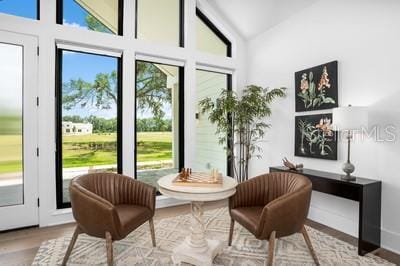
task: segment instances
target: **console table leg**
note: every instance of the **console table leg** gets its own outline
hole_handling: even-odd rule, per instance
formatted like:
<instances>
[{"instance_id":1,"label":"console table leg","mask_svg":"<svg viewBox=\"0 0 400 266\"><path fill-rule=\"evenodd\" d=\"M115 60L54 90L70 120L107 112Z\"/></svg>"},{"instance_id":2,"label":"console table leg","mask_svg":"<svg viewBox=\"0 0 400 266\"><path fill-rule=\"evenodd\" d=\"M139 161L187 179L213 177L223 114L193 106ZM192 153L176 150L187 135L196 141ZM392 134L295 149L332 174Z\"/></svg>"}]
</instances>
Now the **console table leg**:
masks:
<instances>
[{"instance_id":1,"label":"console table leg","mask_svg":"<svg viewBox=\"0 0 400 266\"><path fill-rule=\"evenodd\" d=\"M360 195L359 216L359 229L358 250L358 254L362 256L379 248L381 239L381 183L374 183L376 184L371 184L364 187Z\"/></svg>"}]
</instances>

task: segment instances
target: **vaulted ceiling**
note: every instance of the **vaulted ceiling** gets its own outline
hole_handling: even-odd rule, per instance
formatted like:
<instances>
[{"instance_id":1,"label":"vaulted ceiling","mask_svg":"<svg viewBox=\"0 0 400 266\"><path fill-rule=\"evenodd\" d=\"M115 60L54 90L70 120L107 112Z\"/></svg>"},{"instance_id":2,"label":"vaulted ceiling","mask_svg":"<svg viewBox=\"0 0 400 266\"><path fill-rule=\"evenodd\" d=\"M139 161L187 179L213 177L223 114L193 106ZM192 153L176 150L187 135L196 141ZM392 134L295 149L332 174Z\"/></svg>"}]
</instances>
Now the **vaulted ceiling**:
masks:
<instances>
[{"instance_id":1,"label":"vaulted ceiling","mask_svg":"<svg viewBox=\"0 0 400 266\"><path fill-rule=\"evenodd\" d=\"M244 38L249 39L280 23L294 14L320 0L207 0L211 5L219 11L224 17Z\"/></svg>"}]
</instances>

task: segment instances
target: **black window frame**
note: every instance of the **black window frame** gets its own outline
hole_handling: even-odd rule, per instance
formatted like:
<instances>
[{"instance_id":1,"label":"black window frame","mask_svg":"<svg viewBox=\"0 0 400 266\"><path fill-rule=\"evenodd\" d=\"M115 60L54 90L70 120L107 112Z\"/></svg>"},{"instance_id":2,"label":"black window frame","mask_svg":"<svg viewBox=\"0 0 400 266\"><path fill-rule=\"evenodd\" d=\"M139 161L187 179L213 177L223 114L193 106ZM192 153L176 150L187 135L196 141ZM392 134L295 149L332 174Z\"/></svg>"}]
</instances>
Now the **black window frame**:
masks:
<instances>
[{"instance_id":1,"label":"black window frame","mask_svg":"<svg viewBox=\"0 0 400 266\"><path fill-rule=\"evenodd\" d=\"M118 0L118 33L114 35L123 36L123 21L124 5L124 1L122 0ZM64 16L63 7L63 0L56 0L56 23L62 25L63 25L63 14ZM95 31L93 32L97 32L99 31Z\"/></svg>"},{"instance_id":2,"label":"black window frame","mask_svg":"<svg viewBox=\"0 0 400 266\"><path fill-rule=\"evenodd\" d=\"M228 57L232 57L232 45L230 40L223 34L199 8L196 8L196 15L202 22L206 24L213 33L227 46L227 51L226 56Z\"/></svg>"},{"instance_id":3,"label":"black window frame","mask_svg":"<svg viewBox=\"0 0 400 266\"><path fill-rule=\"evenodd\" d=\"M40 20L40 0L37 0L37 10L36 14L37 12L36 16L36 20Z\"/></svg>"},{"instance_id":4,"label":"black window frame","mask_svg":"<svg viewBox=\"0 0 400 266\"><path fill-rule=\"evenodd\" d=\"M134 109L135 109L134 116L134 133L135 131L134 138L134 178L137 179L137 98L136 94L137 78L137 74L136 72L138 68L137 65L138 62L142 62L156 64L178 67L179 83L179 106L178 110L179 114L179 133L178 131L179 137L179 164L178 169L184 168L184 162L185 156L184 152L185 138L185 104L184 95L185 97L185 86L184 67L171 64L160 63L152 61L142 60L135 60L135 86ZM162 195L158 190L156 195Z\"/></svg>"},{"instance_id":5,"label":"black window frame","mask_svg":"<svg viewBox=\"0 0 400 266\"><path fill-rule=\"evenodd\" d=\"M55 159L56 165L56 203L57 209L71 208L71 202L63 202L63 184L62 145L62 92L61 94L62 86L62 58L63 60L62 51L69 51L82 53L102 56L106 56L117 59L117 72L118 76L117 83L117 91L118 95L117 100L117 173L122 174L123 170L123 160L122 156L123 154L122 147L123 143L122 132L123 111L122 106L123 101L122 78L122 63L123 57L118 57L99 54L89 52L65 49L56 47L56 59L55 66L56 64L55 79L56 82L55 87L55 107L56 113L55 117L56 123L55 135L56 145Z\"/></svg>"},{"instance_id":6,"label":"black window frame","mask_svg":"<svg viewBox=\"0 0 400 266\"><path fill-rule=\"evenodd\" d=\"M231 155L227 155L227 175L234 178L234 176L232 176L234 173L233 164L232 159L233 159ZM229 132L227 135L227 148L230 149L233 147L234 147L234 133L232 129L232 132ZM231 92L232 92L232 74L227 74L227 90ZM233 123L233 120L231 115L229 112L227 118L229 122L232 126ZM232 128L233 129L233 125Z\"/></svg>"},{"instance_id":7,"label":"black window frame","mask_svg":"<svg viewBox=\"0 0 400 266\"><path fill-rule=\"evenodd\" d=\"M230 92L232 92L232 74L230 74L222 72L210 70L200 69L202 68L196 68L196 71L201 71L226 75L226 89ZM230 155L227 155L227 176L233 177L232 174L234 173L232 159ZM232 131L227 134L227 147L228 149L234 146L234 139L231 137L234 135ZM233 122L231 114L228 114L227 118L230 124L234 123Z\"/></svg>"},{"instance_id":8,"label":"black window frame","mask_svg":"<svg viewBox=\"0 0 400 266\"><path fill-rule=\"evenodd\" d=\"M185 18L185 14L184 10L185 6L184 4L185 0L179 0L179 16L180 14L179 23L179 47L185 47L185 37L184 30ZM135 3L135 39L138 39L137 35L138 31L138 0L136 0Z\"/></svg>"}]
</instances>

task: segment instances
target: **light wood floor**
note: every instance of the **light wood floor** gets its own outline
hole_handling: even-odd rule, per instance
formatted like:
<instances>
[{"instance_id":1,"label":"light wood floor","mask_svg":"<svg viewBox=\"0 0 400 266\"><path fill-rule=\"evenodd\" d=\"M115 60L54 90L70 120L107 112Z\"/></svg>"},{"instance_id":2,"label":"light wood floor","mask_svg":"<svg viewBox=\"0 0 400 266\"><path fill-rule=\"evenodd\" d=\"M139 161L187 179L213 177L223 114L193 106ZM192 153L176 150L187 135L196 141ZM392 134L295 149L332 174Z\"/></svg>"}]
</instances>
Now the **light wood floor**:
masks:
<instances>
[{"instance_id":1,"label":"light wood floor","mask_svg":"<svg viewBox=\"0 0 400 266\"><path fill-rule=\"evenodd\" d=\"M0 265L29 265L31 264L40 245L44 241L68 235L72 235L75 224L71 223L62 225L43 228L31 228L12 231L4 233L0 233ZM311 221L307 221L307 225L317 229L341 240L349 243L353 245L357 245L357 239L353 237L318 223ZM189 205L183 205L179 206L171 207L156 210L155 218L158 219L189 213L190 209ZM391 252L380 248L375 254L400 266L400 255ZM212 209L227 206L227 201L219 201L205 204L205 209Z\"/></svg>"}]
</instances>

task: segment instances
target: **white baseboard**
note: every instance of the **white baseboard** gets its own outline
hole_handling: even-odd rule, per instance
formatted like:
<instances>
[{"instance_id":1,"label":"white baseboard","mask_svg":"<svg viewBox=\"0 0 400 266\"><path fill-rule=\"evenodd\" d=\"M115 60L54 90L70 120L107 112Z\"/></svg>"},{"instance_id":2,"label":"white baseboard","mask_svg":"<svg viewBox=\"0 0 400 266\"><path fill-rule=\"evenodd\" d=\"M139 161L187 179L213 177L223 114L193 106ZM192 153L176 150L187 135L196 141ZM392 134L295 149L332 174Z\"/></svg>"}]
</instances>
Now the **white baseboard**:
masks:
<instances>
[{"instance_id":1,"label":"white baseboard","mask_svg":"<svg viewBox=\"0 0 400 266\"><path fill-rule=\"evenodd\" d=\"M308 217L309 219L333 228L337 230L353 236L357 238L358 236L358 221L354 221L345 217L336 214L324 209L319 208L311 204ZM398 254L400 254L400 234L395 232L390 231L383 228L381 230L381 247Z\"/></svg>"},{"instance_id":2,"label":"white baseboard","mask_svg":"<svg viewBox=\"0 0 400 266\"><path fill-rule=\"evenodd\" d=\"M40 227L54 226L63 224L75 222L74 218L72 214L72 210L71 208L68 208L64 209L60 209L53 211L48 219L44 224L42 220L40 223Z\"/></svg>"},{"instance_id":3,"label":"white baseboard","mask_svg":"<svg viewBox=\"0 0 400 266\"><path fill-rule=\"evenodd\" d=\"M358 238L358 221L354 221L343 216L338 215L328 211L329 210L322 209L315 206L311 205L309 211L308 218L312 220L330 227Z\"/></svg>"},{"instance_id":4,"label":"white baseboard","mask_svg":"<svg viewBox=\"0 0 400 266\"><path fill-rule=\"evenodd\" d=\"M381 246L386 249L400 255L400 233L393 232L382 228L381 233Z\"/></svg>"}]
</instances>

